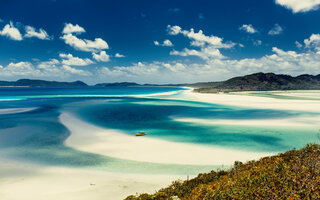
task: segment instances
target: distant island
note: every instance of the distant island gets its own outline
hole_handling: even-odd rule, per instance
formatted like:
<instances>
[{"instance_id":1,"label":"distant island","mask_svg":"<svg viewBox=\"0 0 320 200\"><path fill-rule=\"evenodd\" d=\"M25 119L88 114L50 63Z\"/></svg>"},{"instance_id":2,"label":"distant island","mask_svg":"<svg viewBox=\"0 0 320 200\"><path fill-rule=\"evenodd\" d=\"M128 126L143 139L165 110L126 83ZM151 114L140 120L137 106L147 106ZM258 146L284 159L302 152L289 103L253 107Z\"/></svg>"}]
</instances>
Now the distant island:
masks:
<instances>
[{"instance_id":1,"label":"distant island","mask_svg":"<svg viewBox=\"0 0 320 200\"><path fill-rule=\"evenodd\" d=\"M200 174L194 179L183 181L175 181L169 186L160 190L153 194L144 194L128 196L125 200L159 200L166 199L170 200L179 199L183 200L196 199L286 199L290 200L297 199L320 199L320 145L311 144L300 150L292 150L285 153L274 156L262 158L257 161L251 161L245 164L236 161L233 168L227 171L222 170L218 171L211 171L210 173Z\"/></svg>"},{"instance_id":2,"label":"distant island","mask_svg":"<svg viewBox=\"0 0 320 200\"><path fill-rule=\"evenodd\" d=\"M0 86L5 87L81 87L88 86L87 84L81 81L67 82L49 81L44 80L26 79L20 79L16 81L0 81Z\"/></svg>"},{"instance_id":3,"label":"distant island","mask_svg":"<svg viewBox=\"0 0 320 200\"><path fill-rule=\"evenodd\" d=\"M140 84L133 82L125 82L103 83L99 83L93 86L98 87L137 87L141 86L150 87L158 87L162 86L171 87L190 87L194 88L194 91L204 93L228 92L243 91L260 91L283 90L320 90L320 74L315 76L313 75L305 74L294 77L288 75L269 73L264 73L260 72L244 76L237 77L229 79L225 81L213 82L201 82L189 84ZM14 86L19 87L83 87L90 86L85 83L81 81L68 82L48 81L44 80L28 79L21 79L16 81L0 81L0 86L5 87L10 87Z\"/></svg>"}]
</instances>

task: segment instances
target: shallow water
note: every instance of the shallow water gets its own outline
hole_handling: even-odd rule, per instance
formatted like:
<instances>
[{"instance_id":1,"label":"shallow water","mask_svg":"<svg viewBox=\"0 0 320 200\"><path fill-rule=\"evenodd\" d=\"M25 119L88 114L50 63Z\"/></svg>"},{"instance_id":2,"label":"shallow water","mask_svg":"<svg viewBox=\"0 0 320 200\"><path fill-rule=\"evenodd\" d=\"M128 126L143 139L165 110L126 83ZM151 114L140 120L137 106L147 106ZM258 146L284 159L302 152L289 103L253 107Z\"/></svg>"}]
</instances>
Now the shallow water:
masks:
<instances>
[{"instance_id":1,"label":"shallow water","mask_svg":"<svg viewBox=\"0 0 320 200\"><path fill-rule=\"evenodd\" d=\"M143 130L149 133L147 137L177 142L197 144L205 146L221 147L256 152L279 152L294 148L299 148L310 142L317 141L317 129L311 128L256 126L236 126L201 124L178 121L174 118L191 118L217 120L221 119L236 120L247 120L258 119L262 120L287 118L305 116L319 116L319 113L300 112L245 108L181 100L177 99L173 100L163 99L160 94L149 98L142 95L164 93L176 91L178 92L184 89L171 87L111 87L105 88L89 87L87 88L0 88L0 99L6 99L6 101L0 101L0 109L17 108L35 108L37 109L25 112L5 114L0 114L0 144L1 156L13 159L50 165L74 167L92 167L105 170L113 171L153 173L172 173L193 174L222 166L200 166L168 164L159 164L125 160L79 151L65 146L64 142L70 134L69 130L59 122L59 116L62 112L66 111L89 123L102 127L120 130L126 134L133 135L138 131Z\"/></svg>"}]
</instances>

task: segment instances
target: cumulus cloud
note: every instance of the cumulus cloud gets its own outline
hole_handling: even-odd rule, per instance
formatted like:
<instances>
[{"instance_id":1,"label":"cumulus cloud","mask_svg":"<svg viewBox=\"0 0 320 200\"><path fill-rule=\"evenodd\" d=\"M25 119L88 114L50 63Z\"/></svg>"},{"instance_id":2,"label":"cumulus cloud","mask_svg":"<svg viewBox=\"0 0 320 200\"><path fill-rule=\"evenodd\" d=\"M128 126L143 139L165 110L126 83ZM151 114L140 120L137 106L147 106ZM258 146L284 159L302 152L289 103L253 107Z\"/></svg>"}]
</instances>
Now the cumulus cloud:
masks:
<instances>
[{"instance_id":1,"label":"cumulus cloud","mask_svg":"<svg viewBox=\"0 0 320 200\"><path fill-rule=\"evenodd\" d=\"M223 38L218 37L213 35L209 36L205 35L202 30L195 32L194 29L186 30L181 29L179 26L170 26L170 24L167 28L169 34L174 35L182 34L184 36L191 40L190 45L199 49L191 49L185 48L181 51L174 50L170 52L171 55L188 56L197 56L201 58L206 60L215 58L222 59L226 57L221 54L221 53L219 49L223 48L224 49L229 49L235 46L236 44L232 42L223 42Z\"/></svg>"},{"instance_id":2,"label":"cumulus cloud","mask_svg":"<svg viewBox=\"0 0 320 200\"><path fill-rule=\"evenodd\" d=\"M78 34L86 32L85 31L85 29L77 24L75 25L74 25L70 23L65 23L64 29L63 29L62 33L65 34L70 34L74 33Z\"/></svg>"},{"instance_id":3,"label":"cumulus cloud","mask_svg":"<svg viewBox=\"0 0 320 200\"><path fill-rule=\"evenodd\" d=\"M11 21L9 24L5 25L2 31L0 31L0 35L5 36L6 36L11 39L14 40L21 41L23 38L20 32L17 28L16 29Z\"/></svg>"},{"instance_id":4,"label":"cumulus cloud","mask_svg":"<svg viewBox=\"0 0 320 200\"><path fill-rule=\"evenodd\" d=\"M76 75L83 76L87 76L85 77L92 75L92 73L88 71L79 69L73 68L67 65L65 65L56 59L49 59L51 60L40 62L36 62L38 63L33 64L30 62L20 62L14 63L12 62L5 66L0 67L0 77L4 77L25 78L50 78L55 77L56 79L60 79L70 77Z\"/></svg>"},{"instance_id":5,"label":"cumulus cloud","mask_svg":"<svg viewBox=\"0 0 320 200\"><path fill-rule=\"evenodd\" d=\"M181 27L180 27L176 25L174 26L168 25L167 28L169 34L172 35L176 35L180 33L181 31Z\"/></svg>"},{"instance_id":6,"label":"cumulus cloud","mask_svg":"<svg viewBox=\"0 0 320 200\"><path fill-rule=\"evenodd\" d=\"M180 62L156 62L146 63L140 62L127 66L119 66L111 68L105 67L99 69L98 75L103 77L107 76L112 77L116 80L157 83L175 83L206 81L217 81L224 80L231 77L249 74L259 72L268 72L281 73L295 75L299 75L305 73L310 73L312 74L319 71L320 54L314 51L310 51L302 53L298 53L294 51L285 51L273 46L271 54L263 56L259 58L229 59L210 59L203 63L188 63L188 64Z\"/></svg>"},{"instance_id":7,"label":"cumulus cloud","mask_svg":"<svg viewBox=\"0 0 320 200\"><path fill-rule=\"evenodd\" d=\"M313 10L317 10L318 9L320 4L320 0L276 0L275 2L280 5L285 7L288 9L292 10L293 13L306 12Z\"/></svg>"},{"instance_id":8,"label":"cumulus cloud","mask_svg":"<svg viewBox=\"0 0 320 200\"><path fill-rule=\"evenodd\" d=\"M305 39L304 42L306 48L313 48L317 50L318 51L320 51L320 34L312 34L309 38Z\"/></svg>"},{"instance_id":9,"label":"cumulus cloud","mask_svg":"<svg viewBox=\"0 0 320 200\"><path fill-rule=\"evenodd\" d=\"M73 33L77 34L85 32L84 28L80 27L78 24L74 25L70 23L66 23L64 28L62 32L63 36L59 37L67 44L76 49L81 51L94 52L98 52L102 50L110 48L109 47L107 43L107 42L100 38L95 38L94 40L82 39L78 38L77 36L73 35Z\"/></svg>"},{"instance_id":10,"label":"cumulus cloud","mask_svg":"<svg viewBox=\"0 0 320 200\"><path fill-rule=\"evenodd\" d=\"M244 31L248 33L253 34L258 32L253 26L252 24L244 24L238 29Z\"/></svg>"},{"instance_id":11,"label":"cumulus cloud","mask_svg":"<svg viewBox=\"0 0 320 200\"><path fill-rule=\"evenodd\" d=\"M212 36L207 36L202 32L204 31L200 30L197 32L196 33L192 27L190 30L183 30L178 26L170 26L169 24L168 29L169 34L173 32L176 33L172 35L174 35L181 34L190 39L191 41L191 45L194 46L203 47L207 45L218 48L230 48L234 46L236 44L231 42L223 43L223 38L211 35Z\"/></svg>"},{"instance_id":12,"label":"cumulus cloud","mask_svg":"<svg viewBox=\"0 0 320 200\"><path fill-rule=\"evenodd\" d=\"M277 47L273 47L271 53L259 58L229 59L223 56L218 48L211 47L212 49L206 53L215 54L206 57L202 57L205 53L201 43L200 47L201 51L193 49L188 49L186 48L181 51L172 51L171 54L184 56L193 55L205 58L202 62L185 62L181 61L163 62L138 62L128 66L118 66L110 68L106 67L100 68L98 71L99 76L103 77L107 76L114 80L157 83L180 83L204 81L217 81L224 80L231 77L249 74L259 72L270 72L294 75L298 75L306 73L313 74L320 71L320 34L312 34L310 37L304 40L304 45L307 49L307 51L299 53L295 51L285 51ZM185 30L180 29L180 35ZM208 49L208 47L208 42L205 44Z\"/></svg>"},{"instance_id":13,"label":"cumulus cloud","mask_svg":"<svg viewBox=\"0 0 320 200\"><path fill-rule=\"evenodd\" d=\"M36 31L34 27L30 26L26 26L25 28L26 34L23 36L27 38L35 37L42 40L50 40L50 38L46 31L40 28L39 31Z\"/></svg>"},{"instance_id":14,"label":"cumulus cloud","mask_svg":"<svg viewBox=\"0 0 320 200\"><path fill-rule=\"evenodd\" d=\"M275 24L273 28L270 30L269 30L268 34L271 35L278 35L282 33L283 32L283 28L278 24Z\"/></svg>"},{"instance_id":15,"label":"cumulus cloud","mask_svg":"<svg viewBox=\"0 0 320 200\"><path fill-rule=\"evenodd\" d=\"M93 53L92 54L93 58L98 61L102 62L106 62L110 61L110 56L106 54L106 53L105 51L101 51L99 54Z\"/></svg>"},{"instance_id":16,"label":"cumulus cloud","mask_svg":"<svg viewBox=\"0 0 320 200\"><path fill-rule=\"evenodd\" d=\"M89 72L84 70L74 68L67 65L63 65L62 67L65 71L70 73L73 74L84 76L86 76L93 75Z\"/></svg>"},{"instance_id":17,"label":"cumulus cloud","mask_svg":"<svg viewBox=\"0 0 320 200\"><path fill-rule=\"evenodd\" d=\"M65 43L78 50L90 52L96 52L104 49L108 49L109 47L107 43L107 42L100 38L95 38L95 40L80 39L77 37L71 34L66 34L60 37L63 39Z\"/></svg>"},{"instance_id":18,"label":"cumulus cloud","mask_svg":"<svg viewBox=\"0 0 320 200\"><path fill-rule=\"evenodd\" d=\"M64 65L77 66L85 66L93 63L93 61L89 59L88 58L84 59L77 57L75 57L71 54L65 54L62 53L58 55L63 59L62 62Z\"/></svg>"},{"instance_id":19,"label":"cumulus cloud","mask_svg":"<svg viewBox=\"0 0 320 200\"><path fill-rule=\"evenodd\" d=\"M117 53L116 52L115 57L120 58L126 57L124 55Z\"/></svg>"},{"instance_id":20,"label":"cumulus cloud","mask_svg":"<svg viewBox=\"0 0 320 200\"><path fill-rule=\"evenodd\" d=\"M172 42L168 39L166 39L166 41L165 39L161 45L158 41L154 41L154 44L157 46L165 46L169 47L173 46Z\"/></svg>"},{"instance_id":21,"label":"cumulus cloud","mask_svg":"<svg viewBox=\"0 0 320 200\"><path fill-rule=\"evenodd\" d=\"M31 76L29 75L33 76L36 75L40 73L40 71L35 68L30 62L22 62L14 63L12 62L7 65L7 66L2 68L1 71L1 75L4 76Z\"/></svg>"},{"instance_id":22,"label":"cumulus cloud","mask_svg":"<svg viewBox=\"0 0 320 200\"><path fill-rule=\"evenodd\" d=\"M170 55L189 56L197 56L205 60L214 59L222 59L227 58L221 54L220 50L212 47L207 47L200 50L189 49L185 48L185 49L181 51L177 51L175 50L170 52Z\"/></svg>"}]
</instances>

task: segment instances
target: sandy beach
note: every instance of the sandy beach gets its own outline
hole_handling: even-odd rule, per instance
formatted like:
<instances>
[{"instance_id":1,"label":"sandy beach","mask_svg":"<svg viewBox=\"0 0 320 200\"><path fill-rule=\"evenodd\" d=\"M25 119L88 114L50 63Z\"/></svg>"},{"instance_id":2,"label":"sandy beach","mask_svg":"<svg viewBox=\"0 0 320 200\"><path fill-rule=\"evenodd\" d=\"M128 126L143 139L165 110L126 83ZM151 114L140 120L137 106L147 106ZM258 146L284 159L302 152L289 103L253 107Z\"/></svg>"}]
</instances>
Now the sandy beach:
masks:
<instances>
[{"instance_id":1,"label":"sandy beach","mask_svg":"<svg viewBox=\"0 0 320 200\"><path fill-rule=\"evenodd\" d=\"M196 101L210 103L227 105L234 106L246 107L251 108L270 109L287 110L299 111L314 112L320 112L320 101L314 100L306 100L284 99L280 99L247 95L245 92L233 93L197 93L193 92L191 88L188 89L190 90L186 90L181 93L178 98L186 100ZM284 96L288 95L297 97L301 97L310 96L309 92L298 92L294 93L294 92L289 93L285 91L278 91L277 94L281 94ZM311 91L312 93L316 92L317 95L320 91Z\"/></svg>"},{"instance_id":2,"label":"sandy beach","mask_svg":"<svg viewBox=\"0 0 320 200\"><path fill-rule=\"evenodd\" d=\"M120 200L131 194L149 192L154 192L158 189L168 185L174 180L181 179L185 179L186 177L171 175L151 175L120 173L112 173L98 170L81 168L51 167L12 160L8 160L0 159L0 173L1 171L0 182L0 199L7 200L66 200L86 200L90 199L99 200Z\"/></svg>"},{"instance_id":3,"label":"sandy beach","mask_svg":"<svg viewBox=\"0 0 320 200\"><path fill-rule=\"evenodd\" d=\"M181 143L173 142L145 137L137 137L134 135L129 135L116 130L99 128L80 120L68 113L64 113L60 115L60 121L72 132L65 142L66 145L75 149L87 152L94 153L116 158L146 162L169 164L202 165L232 165L235 160L246 161L261 158L259 157L271 155L270 153L260 153L243 151L217 147L212 147ZM208 155L210 155L210 159L208 159Z\"/></svg>"}]
</instances>

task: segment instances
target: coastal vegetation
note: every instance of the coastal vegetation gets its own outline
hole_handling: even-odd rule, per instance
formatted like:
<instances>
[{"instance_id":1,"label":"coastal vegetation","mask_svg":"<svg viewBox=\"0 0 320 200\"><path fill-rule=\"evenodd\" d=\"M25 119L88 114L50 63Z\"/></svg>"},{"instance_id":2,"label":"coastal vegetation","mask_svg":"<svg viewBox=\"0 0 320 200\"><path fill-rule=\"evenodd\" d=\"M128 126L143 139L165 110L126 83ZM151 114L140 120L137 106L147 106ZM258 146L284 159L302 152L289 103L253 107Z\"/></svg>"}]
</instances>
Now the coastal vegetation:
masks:
<instances>
[{"instance_id":1,"label":"coastal vegetation","mask_svg":"<svg viewBox=\"0 0 320 200\"><path fill-rule=\"evenodd\" d=\"M222 170L218 171L211 171L210 173L200 174L196 177L190 180L182 181L175 181L169 186L160 190L153 194L140 194L128 196L125 200L163 200L167 199L171 200L178 199L185 200L208 199L286 199L290 200L297 199L320 199L320 145L314 144L308 144L305 148L298 150L292 150L275 156L265 157L257 161L250 161L244 164L238 161L235 162L233 168L227 171Z\"/></svg>"}]
</instances>

